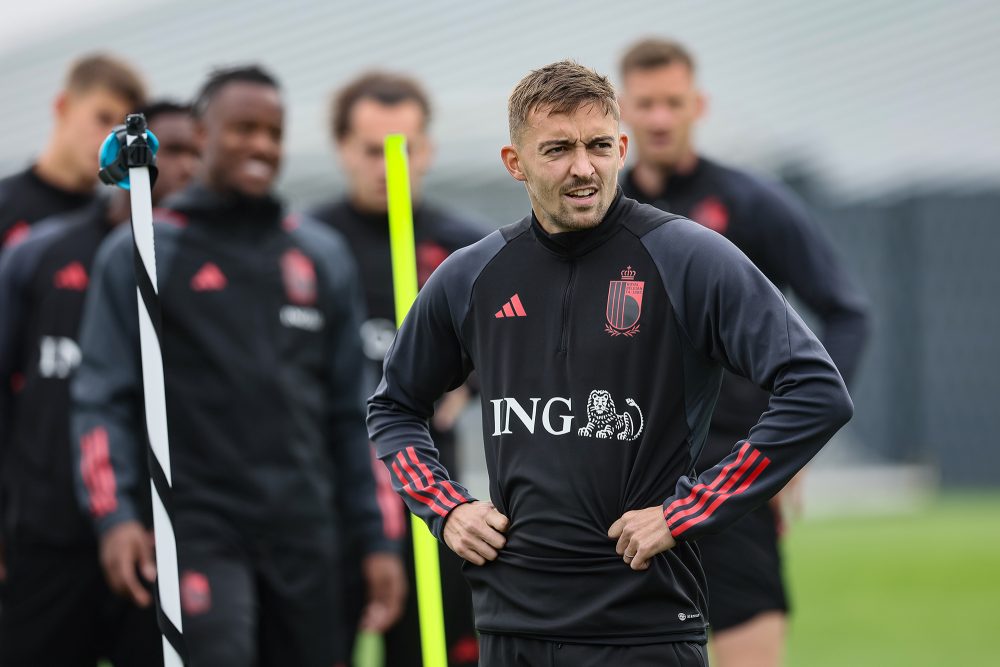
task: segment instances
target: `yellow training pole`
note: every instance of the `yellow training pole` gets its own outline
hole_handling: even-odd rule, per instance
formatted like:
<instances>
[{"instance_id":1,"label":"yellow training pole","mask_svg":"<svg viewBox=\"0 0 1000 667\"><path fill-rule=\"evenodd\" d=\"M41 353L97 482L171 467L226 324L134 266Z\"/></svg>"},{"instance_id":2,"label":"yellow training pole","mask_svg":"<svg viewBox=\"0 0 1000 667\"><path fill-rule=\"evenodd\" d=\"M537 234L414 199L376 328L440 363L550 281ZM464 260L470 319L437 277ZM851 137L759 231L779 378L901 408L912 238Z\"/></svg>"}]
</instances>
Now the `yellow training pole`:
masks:
<instances>
[{"instance_id":1,"label":"yellow training pole","mask_svg":"<svg viewBox=\"0 0 1000 667\"><path fill-rule=\"evenodd\" d=\"M417 294L418 288L411 195L405 136L397 134L386 136L384 143L394 294L397 327L400 327ZM447 658L438 550L437 542L422 520L411 514L411 530L413 542L423 665L427 667L447 667Z\"/></svg>"}]
</instances>

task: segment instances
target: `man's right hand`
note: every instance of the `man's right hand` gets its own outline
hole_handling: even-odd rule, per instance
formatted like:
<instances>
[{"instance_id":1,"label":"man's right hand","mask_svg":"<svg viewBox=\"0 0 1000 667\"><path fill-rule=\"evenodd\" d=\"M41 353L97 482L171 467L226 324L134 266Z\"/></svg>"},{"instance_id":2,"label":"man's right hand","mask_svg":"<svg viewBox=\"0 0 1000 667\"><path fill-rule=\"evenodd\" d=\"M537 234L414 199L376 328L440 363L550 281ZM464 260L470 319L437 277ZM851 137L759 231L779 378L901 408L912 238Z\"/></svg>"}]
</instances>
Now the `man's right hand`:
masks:
<instances>
[{"instance_id":1,"label":"man's right hand","mask_svg":"<svg viewBox=\"0 0 1000 667\"><path fill-rule=\"evenodd\" d=\"M458 506L449 513L443 532L444 541L449 548L465 560L476 565L482 565L497 558L498 552L505 544L506 540L503 534L508 529L509 519L495 509L491 503L476 501Z\"/></svg>"},{"instance_id":2,"label":"man's right hand","mask_svg":"<svg viewBox=\"0 0 1000 667\"><path fill-rule=\"evenodd\" d=\"M116 593L130 599L140 607L147 607L152 601L151 594L139 579L139 573L150 585L155 581L156 575L153 534L137 521L127 521L113 527L102 536L100 543L100 557L105 576L111 589Z\"/></svg>"}]
</instances>

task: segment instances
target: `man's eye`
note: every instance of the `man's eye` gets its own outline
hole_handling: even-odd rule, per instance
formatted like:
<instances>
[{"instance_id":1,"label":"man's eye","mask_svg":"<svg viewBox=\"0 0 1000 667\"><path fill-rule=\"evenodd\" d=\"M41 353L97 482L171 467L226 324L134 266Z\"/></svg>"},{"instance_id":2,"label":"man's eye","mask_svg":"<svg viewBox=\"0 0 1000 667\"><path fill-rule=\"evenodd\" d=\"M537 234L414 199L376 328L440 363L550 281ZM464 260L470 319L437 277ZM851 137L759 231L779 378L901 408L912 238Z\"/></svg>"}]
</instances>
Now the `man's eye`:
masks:
<instances>
[{"instance_id":1,"label":"man's eye","mask_svg":"<svg viewBox=\"0 0 1000 667\"><path fill-rule=\"evenodd\" d=\"M612 146L611 142L603 141L596 144L596 148L603 149L610 149Z\"/></svg>"},{"instance_id":2,"label":"man's eye","mask_svg":"<svg viewBox=\"0 0 1000 667\"><path fill-rule=\"evenodd\" d=\"M545 151L545 155L554 155L565 151L565 146L557 146L549 149Z\"/></svg>"}]
</instances>

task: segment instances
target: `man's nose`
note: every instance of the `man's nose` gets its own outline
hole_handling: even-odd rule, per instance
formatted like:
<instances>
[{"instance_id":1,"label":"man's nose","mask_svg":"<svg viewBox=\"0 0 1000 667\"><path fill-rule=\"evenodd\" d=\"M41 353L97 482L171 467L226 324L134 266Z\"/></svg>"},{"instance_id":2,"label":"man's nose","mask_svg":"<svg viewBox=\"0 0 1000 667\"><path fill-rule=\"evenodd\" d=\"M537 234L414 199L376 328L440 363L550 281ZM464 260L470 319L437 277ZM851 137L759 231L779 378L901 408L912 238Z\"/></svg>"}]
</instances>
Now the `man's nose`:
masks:
<instances>
[{"instance_id":1,"label":"man's nose","mask_svg":"<svg viewBox=\"0 0 1000 667\"><path fill-rule=\"evenodd\" d=\"M580 147L574 151L570 172L574 177L585 178L591 178L595 172L589 153L586 148Z\"/></svg>"}]
</instances>

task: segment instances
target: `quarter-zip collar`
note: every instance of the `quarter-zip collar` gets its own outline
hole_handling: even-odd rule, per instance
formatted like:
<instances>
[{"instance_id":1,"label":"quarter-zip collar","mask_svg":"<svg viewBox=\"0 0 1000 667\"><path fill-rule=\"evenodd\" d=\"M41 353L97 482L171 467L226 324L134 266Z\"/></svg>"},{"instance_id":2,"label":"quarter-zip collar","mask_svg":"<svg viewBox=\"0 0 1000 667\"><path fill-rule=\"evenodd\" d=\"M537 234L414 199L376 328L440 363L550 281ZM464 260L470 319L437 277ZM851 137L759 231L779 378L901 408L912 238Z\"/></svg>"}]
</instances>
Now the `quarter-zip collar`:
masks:
<instances>
[{"instance_id":1,"label":"quarter-zip collar","mask_svg":"<svg viewBox=\"0 0 1000 667\"><path fill-rule=\"evenodd\" d=\"M572 258L582 256L602 244L618 231L629 207L619 185L614 199L603 219L598 225L590 229L552 234L547 233L541 226L533 211L531 218L531 227L537 239L547 250L561 257Z\"/></svg>"}]
</instances>

